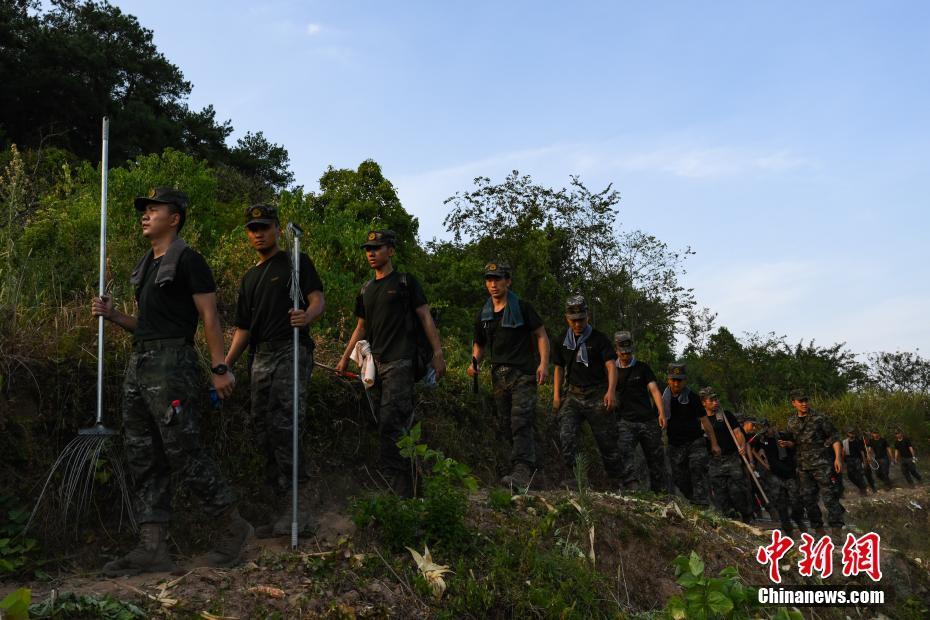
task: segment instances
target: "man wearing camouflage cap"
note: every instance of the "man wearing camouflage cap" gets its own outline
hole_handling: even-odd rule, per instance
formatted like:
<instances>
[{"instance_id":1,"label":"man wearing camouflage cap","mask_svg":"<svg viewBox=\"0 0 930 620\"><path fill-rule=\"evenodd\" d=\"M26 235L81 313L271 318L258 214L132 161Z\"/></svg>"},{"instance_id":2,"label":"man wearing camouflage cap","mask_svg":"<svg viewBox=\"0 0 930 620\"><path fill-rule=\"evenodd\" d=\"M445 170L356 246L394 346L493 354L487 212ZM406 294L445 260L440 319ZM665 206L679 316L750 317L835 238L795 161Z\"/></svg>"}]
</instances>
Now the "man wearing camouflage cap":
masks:
<instances>
[{"instance_id":1,"label":"man wearing camouflage cap","mask_svg":"<svg viewBox=\"0 0 930 620\"><path fill-rule=\"evenodd\" d=\"M622 471L622 463L619 451L615 409L617 368L614 362L616 355L608 337L589 324L587 302L579 295L568 298L566 305L566 320L568 327L561 345L554 347L552 356L554 365L553 411L559 414L560 439L562 456L569 471L573 473L580 446L581 423L587 421L597 444L608 476L614 486L619 484ZM563 486L577 488L575 477L563 481Z\"/></svg>"},{"instance_id":2,"label":"man wearing camouflage cap","mask_svg":"<svg viewBox=\"0 0 930 620\"><path fill-rule=\"evenodd\" d=\"M739 518L747 522L751 520L751 495L745 470L740 455L746 453L746 443L743 433L735 416L722 408L716 391L708 385L699 392L706 415L713 429L713 435L719 448L719 454L713 454L710 459L709 471L710 481L714 496L714 503L718 510L726 516L733 518Z\"/></svg>"},{"instance_id":3,"label":"man wearing camouflage cap","mask_svg":"<svg viewBox=\"0 0 930 620\"><path fill-rule=\"evenodd\" d=\"M491 365L492 388L497 414L508 421L512 443L511 460L512 472L500 480L503 485L526 489L536 468L536 448L533 435L537 390L537 385L544 383L548 377L549 354L549 342L543 322L531 304L520 298L510 290L512 282L510 266L498 261L491 261L485 266L484 273L486 287L489 297L476 319L474 330L473 355L474 363L468 367L468 376L477 377L480 362L486 357Z\"/></svg>"},{"instance_id":4,"label":"man wearing camouflage cap","mask_svg":"<svg viewBox=\"0 0 930 620\"><path fill-rule=\"evenodd\" d=\"M231 368L248 346L250 351L249 360L251 396L251 415L256 441L265 458L267 484L283 501L265 524L255 529L259 538L289 535L291 530L293 493L291 480L293 473L293 328L299 329L299 366L304 371L298 385L298 410L301 421L306 417L306 385L313 367L314 342L309 333L309 326L321 316L325 306L322 283L313 263L305 253L301 253L299 269L300 309L294 310L291 296L293 271L292 258L280 248L281 228L276 207L260 204L246 208L245 225L248 241L257 254L258 262L245 273L240 283L234 323L237 327L225 361ZM298 533L306 533L311 527L312 490L305 466L304 446L301 436L298 453Z\"/></svg>"},{"instance_id":5,"label":"man wearing camouflage cap","mask_svg":"<svg viewBox=\"0 0 930 620\"><path fill-rule=\"evenodd\" d=\"M840 481L842 474L842 454L839 433L828 416L811 408L806 390L796 389L790 393L790 402L796 413L788 419L787 429L793 436L797 454L801 496L811 525L819 535L824 535L823 518L818 502L821 498L828 511L828 522L832 529L840 529L844 526L843 515L845 510L840 501Z\"/></svg>"},{"instance_id":6,"label":"man wearing camouflage cap","mask_svg":"<svg viewBox=\"0 0 930 620\"><path fill-rule=\"evenodd\" d=\"M413 275L396 271L392 263L397 238L391 230L371 230L362 246L375 277L364 284L356 300L355 313L358 320L342 357L336 365L337 372L344 372L356 344L364 338L369 342L377 373L375 385L371 389L372 402L377 412L379 428L382 472L394 492L403 497L410 497L415 493L409 460L402 457L396 444L413 425L414 387L420 368L417 322L420 326L433 352L429 363L438 380L446 372L439 334L422 287Z\"/></svg>"},{"instance_id":7,"label":"man wearing camouflage cap","mask_svg":"<svg viewBox=\"0 0 930 620\"><path fill-rule=\"evenodd\" d=\"M661 430L665 427L666 419L662 397L658 389L656 376L648 364L634 357L632 336L629 331L619 331L614 334L614 345L617 356L617 408L619 447L623 463L621 482L625 490L638 490L639 483L633 457L637 445L641 446L649 470L650 488L653 493L661 493L665 488L667 477L662 443Z\"/></svg>"},{"instance_id":8,"label":"man wearing camouflage cap","mask_svg":"<svg viewBox=\"0 0 930 620\"><path fill-rule=\"evenodd\" d=\"M123 385L122 412L126 455L134 486L136 519L140 525L139 545L123 557L107 563L102 570L109 576L171 570L174 566L166 548L172 496L171 473L175 473L203 501L205 511L220 528L219 538L206 559L211 566L228 567L237 564L253 527L239 515L233 490L200 441L199 406L204 396L203 371L193 345L198 319L202 320L212 368L212 383L221 399L230 395L235 381L223 358L223 335L216 307L216 285L205 259L177 236L186 220L188 200L184 193L169 187L158 187L134 201L141 218L142 233L152 246L137 264L130 279L138 307L138 317L121 313L108 297L93 299L92 314L101 316L133 334L133 348Z\"/></svg>"},{"instance_id":9,"label":"man wearing camouflage cap","mask_svg":"<svg viewBox=\"0 0 930 620\"><path fill-rule=\"evenodd\" d=\"M709 456L707 441L710 441L710 451L716 455L720 452L713 429L706 415L699 396L690 390L687 384L686 366L682 361L669 364L667 371L667 386L663 394L663 409L669 414L665 428L667 436L669 457L674 483L684 496L698 506L709 506L709 482L708 478Z\"/></svg>"}]
</instances>

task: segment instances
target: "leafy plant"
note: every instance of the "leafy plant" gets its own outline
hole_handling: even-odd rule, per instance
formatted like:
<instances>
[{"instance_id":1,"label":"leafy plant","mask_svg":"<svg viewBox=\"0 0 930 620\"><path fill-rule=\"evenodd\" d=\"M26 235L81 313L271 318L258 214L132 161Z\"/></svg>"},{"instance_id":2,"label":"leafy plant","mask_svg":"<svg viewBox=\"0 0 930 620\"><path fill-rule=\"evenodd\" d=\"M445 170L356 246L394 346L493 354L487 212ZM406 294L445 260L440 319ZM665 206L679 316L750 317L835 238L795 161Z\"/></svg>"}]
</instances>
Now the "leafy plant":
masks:
<instances>
[{"instance_id":1,"label":"leafy plant","mask_svg":"<svg viewBox=\"0 0 930 620\"><path fill-rule=\"evenodd\" d=\"M31 599L31 590L24 588L20 588L5 597L0 603L0 617L7 618L10 620L27 620L29 616L29 606Z\"/></svg>"},{"instance_id":2,"label":"leafy plant","mask_svg":"<svg viewBox=\"0 0 930 620\"><path fill-rule=\"evenodd\" d=\"M34 619L50 619L61 620L91 618L102 620L135 620L149 617L145 610L134 604L116 599L109 596L79 595L67 591L55 597L29 606L30 617Z\"/></svg>"},{"instance_id":3,"label":"leafy plant","mask_svg":"<svg viewBox=\"0 0 930 620\"><path fill-rule=\"evenodd\" d=\"M9 496L0 496L0 512L6 512L7 519L0 527L0 573L12 574L21 571L30 561L29 555L36 550L38 545L37 540L23 537L22 535L29 518L30 512L20 507L15 507L15 499Z\"/></svg>"}]
</instances>

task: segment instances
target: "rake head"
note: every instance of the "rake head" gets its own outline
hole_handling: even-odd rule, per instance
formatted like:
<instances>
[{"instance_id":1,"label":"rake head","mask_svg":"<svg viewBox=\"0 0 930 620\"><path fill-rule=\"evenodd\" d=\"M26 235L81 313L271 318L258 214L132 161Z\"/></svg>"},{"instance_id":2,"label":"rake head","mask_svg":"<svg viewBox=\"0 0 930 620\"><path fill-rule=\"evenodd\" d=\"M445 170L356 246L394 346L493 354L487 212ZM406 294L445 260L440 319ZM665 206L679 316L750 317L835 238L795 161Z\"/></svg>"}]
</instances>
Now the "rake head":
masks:
<instances>
[{"instance_id":1,"label":"rake head","mask_svg":"<svg viewBox=\"0 0 930 620\"><path fill-rule=\"evenodd\" d=\"M106 427L103 423L99 423L91 427L80 429L78 431L78 436L115 436L119 434L117 430Z\"/></svg>"}]
</instances>

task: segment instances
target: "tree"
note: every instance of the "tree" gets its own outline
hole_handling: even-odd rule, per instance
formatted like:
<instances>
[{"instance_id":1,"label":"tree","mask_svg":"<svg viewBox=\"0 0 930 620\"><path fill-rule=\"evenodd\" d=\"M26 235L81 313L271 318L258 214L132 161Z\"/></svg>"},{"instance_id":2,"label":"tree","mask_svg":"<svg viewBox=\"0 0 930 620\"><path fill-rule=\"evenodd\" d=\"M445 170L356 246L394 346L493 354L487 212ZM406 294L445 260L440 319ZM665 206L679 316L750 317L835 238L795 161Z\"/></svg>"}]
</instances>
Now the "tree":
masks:
<instances>
[{"instance_id":1,"label":"tree","mask_svg":"<svg viewBox=\"0 0 930 620\"><path fill-rule=\"evenodd\" d=\"M887 352L879 352L869 355L869 379L879 389L887 391L900 391L916 393L930 393L930 360L925 359L915 352L907 352L897 351L893 353Z\"/></svg>"}]
</instances>

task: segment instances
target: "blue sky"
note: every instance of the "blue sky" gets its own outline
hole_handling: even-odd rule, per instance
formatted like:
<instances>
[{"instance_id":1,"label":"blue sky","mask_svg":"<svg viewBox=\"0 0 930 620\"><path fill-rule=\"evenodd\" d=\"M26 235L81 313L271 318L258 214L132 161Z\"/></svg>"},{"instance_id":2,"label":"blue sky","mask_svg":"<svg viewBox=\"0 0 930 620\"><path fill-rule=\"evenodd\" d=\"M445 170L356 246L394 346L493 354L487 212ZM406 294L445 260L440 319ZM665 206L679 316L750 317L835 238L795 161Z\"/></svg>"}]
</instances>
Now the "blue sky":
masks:
<instances>
[{"instance_id":1,"label":"blue sky","mask_svg":"<svg viewBox=\"0 0 930 620\"><path fill-rule=\"evenodd\" d=\"M116 4L154 30L157 45L194 85L191 106L212 105L241 132L259 130L288 148L298 182L312 189L326 166L353 167L368 157L379 161L409 211L420 219L421 238L442 237L443 200L481 175L499 179L515 168L545 184L562 186L576 173L593 189L612 183L621 193L622 225L650 232L675 247L693 247L684 281L733 331L770 331L825 344L844 341L856 352L903 349L930 353L930 292L925 282L930 132L930 4L859 2L600 2L252 2L116 0Z\"/></svg>"}]
</instances>

